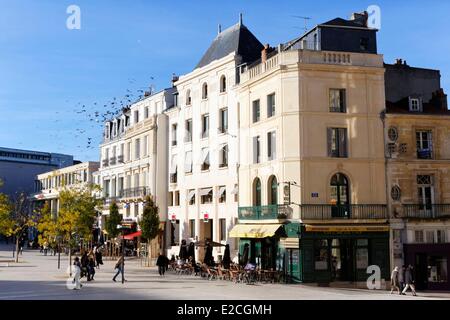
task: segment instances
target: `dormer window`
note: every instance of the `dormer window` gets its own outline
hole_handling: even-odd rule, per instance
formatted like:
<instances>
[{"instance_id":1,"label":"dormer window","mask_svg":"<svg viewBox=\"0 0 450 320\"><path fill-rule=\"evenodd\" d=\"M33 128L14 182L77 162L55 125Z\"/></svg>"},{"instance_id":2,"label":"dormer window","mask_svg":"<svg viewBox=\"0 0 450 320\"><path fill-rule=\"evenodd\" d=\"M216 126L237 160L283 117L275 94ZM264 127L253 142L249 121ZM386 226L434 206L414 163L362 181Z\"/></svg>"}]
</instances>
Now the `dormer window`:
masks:
<instances>
[{"instance_id":1,"label":"dormer window","mask_svg":"<svg viewBox=\"0 0 450 320\"><path fill-rule=\"evenodd\" d=\"M134 123L138 123L139 121L139 111L135 111L134 114L134 121L135 119Z\"/></svg>"},{"instance_id":2,"label":"dormer window","mask_svg":"<svg viewBox=\"0 0 450 320\"><path fill-rule=\"evenodd\" d=\"M226 83L226 79L225 75L222 75L220 79L220 91L221 93L225 93L227 89Z\"/></svg>"},{"instance_id":3,"label":"dormer window","mask_svg":"<svg viewBox=\"0 0 450 320\"><path fill-rule=\"evenodd\" d=\"M421 99L419 98L411 98L410 96L409 103L409 110L412 112L421 112L422 110L422 106Z\"/></svg>"}]
</instances>

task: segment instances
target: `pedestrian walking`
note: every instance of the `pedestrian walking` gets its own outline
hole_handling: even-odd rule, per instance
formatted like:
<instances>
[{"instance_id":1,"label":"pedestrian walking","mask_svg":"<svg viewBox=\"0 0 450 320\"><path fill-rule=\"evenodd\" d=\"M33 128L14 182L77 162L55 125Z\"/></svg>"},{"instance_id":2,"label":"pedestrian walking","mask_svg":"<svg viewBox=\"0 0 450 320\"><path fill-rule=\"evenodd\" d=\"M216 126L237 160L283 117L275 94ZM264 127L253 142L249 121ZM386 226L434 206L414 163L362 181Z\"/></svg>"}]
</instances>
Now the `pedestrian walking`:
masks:
<instances>
[{"instance_id":1,"label":"pedestrian walking","mask_svg":"<svg viewBox=\"0 0 450 320\"><path fill-rule=\"evenodd\" d=\"M44 256L47 256L48 248L48 243L46 240L43 245L43 250Z\"/></svg>"},{"instance_id":2,"label":"pedestrian walking","mask_svg":"<svg viewBox=\"0 0 450 320\"><path fill-rule=\"evenodd\" d=\"M404 264L401 269L400 268L398 276L400 287L400 292L401 290L402 292L405 287L405 275L406 267Z\"/></svg>"},{"instance_id":3,"label":"pedestrian walking","mask_svg":"<svg viewBox=\"0 0 450 320\"><path fill-rule=\"evenodd\" d=\"M115 282L116 282L116 279L119 274L122 274L122 278L124 278L124 263L125 265L124 258L122 257L120 257L116 263L115 267L116 273L112 280ZM124 281L126 281L125 278Z\"/></svg>"},{"instance_id":4,"label":"pedestrian walking","mask_svg":"<svg viewBox=\"0 0 450 320\"><path fill-rule=\"evenodd\" d=\"M82 286L80 279L81 277L81 265L80 261L78 257L75 257L73 265L74 269L74 277L72 283L75 284L74 290L80 290Z\"/></svg>"},{"instance_id":5,"label":"pedestrian walking","mask_svg":"<svg viewBox=\"0 0 450 320\"><path fill-rule=\"evenodd\" d=\"M166 270L167 270L169 262L169 260L166 255L163 254L163 252L161 252L157 260L156 264L158 267L158 271L160 276L164 276Z\"/></svg>"},{"instance_id":6,"label":"pedestrian walking","mask_svg":"<svg viewBox=\"0 0 450 320\"><path fill-rule=\"evenodd\" d=\"M401 292L399 286L399 268L396 266L393 270L391 274L391 289L390 294L392 294L394 290L397 290L397 292L400 296Z\"/></svg>"},{"instance_id":7,"label":"pedestrian walking","mask_svg":"<svg viewBox=\"0 0 450 320\"><path fill-rule=\"evenodd\" d=\"M406 268L405 275L405 287L402 292L403 296L404 294L405 296L407 291L410 287L413 295L414 296L416 296L415 285L414 286L415 281L414 276L414 271L412 265L410 265Z\"/></svg>"},{"instance_id":8,"label":"pedestrian walking","mask_svg":"<svg viewBox=\"0 0 450 320\"><path fill-rule=\"evenodd\" d=\"M103 265L102 256L101 250L97 247L95 250L95 256L97 268L100 268L100 265Z\"/></svg>"}]
</instances>

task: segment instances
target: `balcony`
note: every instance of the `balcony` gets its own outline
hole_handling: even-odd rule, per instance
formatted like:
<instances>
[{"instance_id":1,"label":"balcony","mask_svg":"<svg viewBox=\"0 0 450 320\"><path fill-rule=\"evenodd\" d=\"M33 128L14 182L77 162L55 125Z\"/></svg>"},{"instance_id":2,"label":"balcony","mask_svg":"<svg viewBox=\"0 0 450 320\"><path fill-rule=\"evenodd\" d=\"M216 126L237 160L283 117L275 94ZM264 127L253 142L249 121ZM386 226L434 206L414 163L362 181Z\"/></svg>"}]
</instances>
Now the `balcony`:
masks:
<instances>
[{"instance_id":1,"label":"balcony","mask_svg":"<svg viewBox=\"0 0 450 320\"><path fill-rule=\"evenodd\" d=\"M121 193L121 197L124 198L135 198L144 197L148 195L150 195L150 189L146 187L135 187L137 188L132 188L124 189Z\"/></svg>"},{"instance_id":2,"label":"balcony","mask_svg":"<svg viewBox=\"0 0 450 320\"><path fill-rule=\"evenodd\" d=\"M359 220L388 219L387 209L387 205L373 205L369 204L359 205L343 205L339 206L333 205L311 205L307 204L300 206L300 214L302 220L332 220L336 219L349 220Z\"/></svg>"},{"instance_id":3,"label":"balcony","mask_svg":"<svg viewBox=\"0 0 450 320\"><path fill-rule=\"evenodd\" d=\"M426 205L420 204L403 204L404 212L404 218L421 219L431 219L450 218L450 204L430 204Z\"/></svg>"},{"instance_id":4,"label":"balcony","mask_svg":"<svg viewBox=\"0 0 450 320\"><path fill-rule=\"evenodd\" d=\"M422 149L417 151L417 158L420 159L433 159L433 154L431 149Z\"/></svg>"},{"instance_id":5,"label":"balcony","mask_svg":"<svg viewBox=\"0 0 450 320\"><path fill-rule=\"evenodd\" d=\"M102 162L102 166L104 167L108 167L109 163L109 159L104 159Z\"/></svg>"},{"instance_id":6,"label":"balcony","mask_svg":"<svg viewBox=\"0 0 450 320\"><path fill-rule=\"evenodd\" d=\"M111 157L109 160L109 164L111 165L115 165L116 163L116 157Z\"/></svg>"},{"instance_id":7,"label":"balcony","mask_svg":"<svg viewBox=\"0 0 450 320\"><path fill-rule=\"evenodd\" d=\"M124 156L123 155L119 155L117 158L117 163L119 164L124 163Z\"/></svg>"},{"instance_id":8,"label":"balcony","mask_svg":"<svg viewBox=\"0 0 450 320\"><path fill-rule=\"evenodd\" d=\"M287 219L289 215L289 210L288 206L280 205L270 205L268 206L241 207L239 209L239 216L238 214L240 220L266 220L283 219Z\"/></svg>"}]
</instances>

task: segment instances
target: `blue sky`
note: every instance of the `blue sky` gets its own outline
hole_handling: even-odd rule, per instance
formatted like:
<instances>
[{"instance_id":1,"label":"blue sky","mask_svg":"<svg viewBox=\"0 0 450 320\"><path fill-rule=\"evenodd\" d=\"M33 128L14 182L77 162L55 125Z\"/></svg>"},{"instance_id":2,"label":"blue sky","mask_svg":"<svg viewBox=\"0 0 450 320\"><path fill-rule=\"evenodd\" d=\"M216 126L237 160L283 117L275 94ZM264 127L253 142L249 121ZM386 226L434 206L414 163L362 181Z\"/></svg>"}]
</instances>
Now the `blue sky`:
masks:
<instances>
[{"instance_id":1,"label":"blue sky","mask_svg":"<svg viewBox=\"0 0 450 320\"><path fill-rule=\"evenodd\" d=\"M130 91L138 95L137 90L145 90L151 85L158 89L169 86L172 73L183 74L191 71L216 35L218 22L225 28L236 23L240 12L244 13L244 24L264 43L275 45L299 36L305 23L293 15L311 17L310 27L337 17L348 18L351 12L362 11L372 4L380 5L382 12L382 27L378 35L379 52L385 55L385 61L391 63L397 58L405 58L410 65L441 70L443 88L450 92L450 67L447 59L450 49L450 29L447 22L450 11L450 2L438 0L422 1L320 1L291 0L287 1L243 0L216 1L212 0L168 1L66 0L0 0L0 146L73 154L79 160L97 160L102 130L100 124L87 118L86 113L97 110L108 110L111 102L120 100ZM81 9L81 30L66 29L67 7L76 3ZM88 112L79 114L83 104ZM89 149L88 138L92 139Z\"/></svg>"}]
</instances>

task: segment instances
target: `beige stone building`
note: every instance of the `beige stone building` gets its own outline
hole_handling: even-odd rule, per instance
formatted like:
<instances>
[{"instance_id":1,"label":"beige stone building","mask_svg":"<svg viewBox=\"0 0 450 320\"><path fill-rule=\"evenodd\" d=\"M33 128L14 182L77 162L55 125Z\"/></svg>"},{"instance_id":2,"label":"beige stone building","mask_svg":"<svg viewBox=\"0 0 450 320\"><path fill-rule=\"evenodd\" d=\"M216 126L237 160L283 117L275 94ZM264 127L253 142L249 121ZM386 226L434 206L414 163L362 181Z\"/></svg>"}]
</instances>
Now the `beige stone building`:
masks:
<instances>
[{"instance_id":1,"label":"beige stone building","mask_svg":"<svg viewBox=\"0 0 450 320\"><path fill-rule=\"evenodd\" d=\"M384 279L389 274L385 168L382 113L385 101L383 56L376 53L376 48L364 47L353 48L354 41L363 43L361 32L371 40L377 31L366 27L364 15L356 15L350 20L336 19L320 25L304 36L276 48L264 47L260 60L248 66L242 75L239 93L240 156L239 179L239 225L231 231L231 235L240 238L241 253L263 267L287 271L297 280L305 282L336 281L365 281L367 266L374 264L379 265ZM331 32L338 38L342 35L341 42L326 37Z\"/></svg>"},{"instance_id":2,"label":"beige stone building","mask_svg":"<svg viewBox=\"0 0 450 320\"><path fill-rule=\"evenodd\" d=\"M387 101L385 123L385 131L387 166L387 182L389 210L392 214L391 225L391 263L398 266L413 265L416 269L416 283L419 289L449 290L450 286L448 275L450 259L450 119L446 96L440 88L440 75L439 71L411 67L399 60L393 65L386 65L386 95Z\"/></svg>"}]
</instances>

